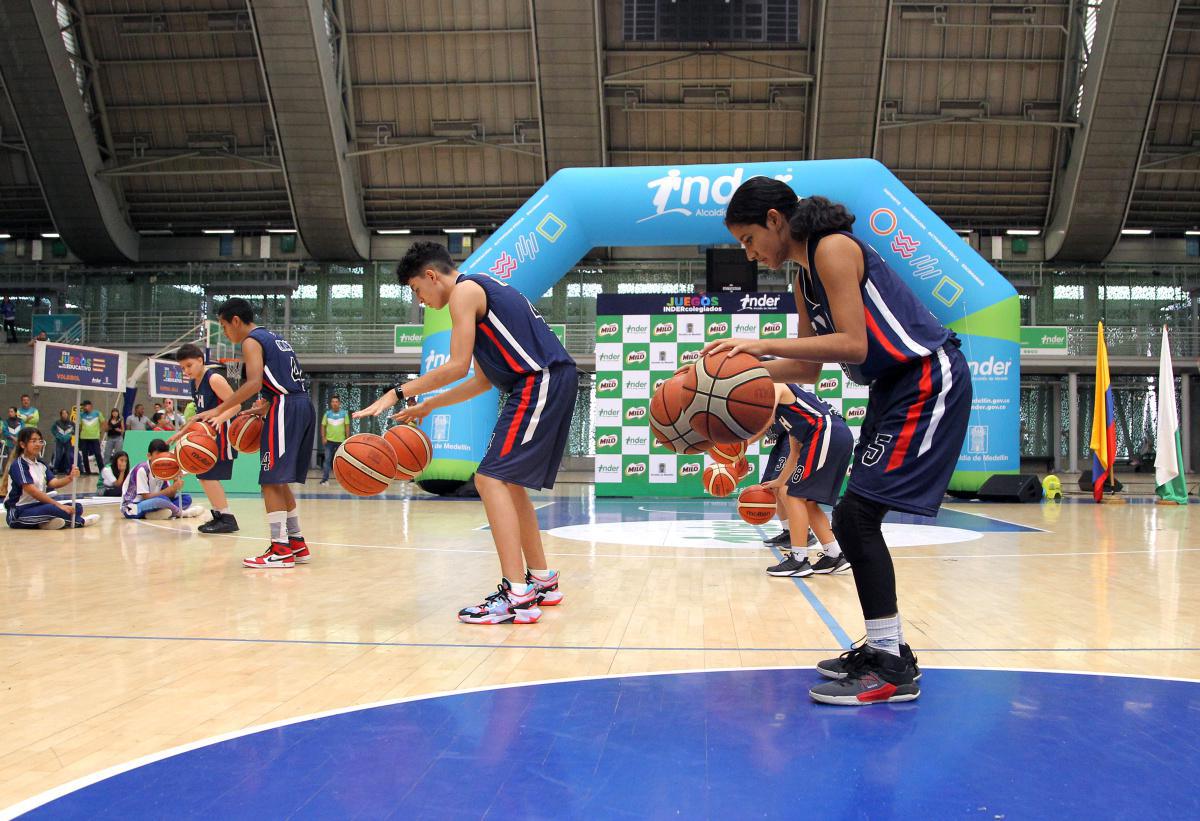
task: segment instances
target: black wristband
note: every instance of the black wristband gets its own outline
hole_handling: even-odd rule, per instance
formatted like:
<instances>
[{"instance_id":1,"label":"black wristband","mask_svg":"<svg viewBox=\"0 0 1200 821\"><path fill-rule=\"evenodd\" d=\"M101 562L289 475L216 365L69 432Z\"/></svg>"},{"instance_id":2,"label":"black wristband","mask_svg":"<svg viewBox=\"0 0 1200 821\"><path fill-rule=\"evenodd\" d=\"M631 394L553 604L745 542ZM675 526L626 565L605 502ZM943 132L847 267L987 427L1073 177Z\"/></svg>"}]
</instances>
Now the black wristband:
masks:
<instances>
[{"instance_id":1,"label":"black wristband","mask_svg":"<svg viewBox=\"0 0 1200 821\"><path fill-rule=\"evenodd\" d=\"M407 407L415 404L415 398L411 397L406 397L403 388L403 383L397 383L393 388L397 395L397 403Z\"/></svg>"}]
</instances>

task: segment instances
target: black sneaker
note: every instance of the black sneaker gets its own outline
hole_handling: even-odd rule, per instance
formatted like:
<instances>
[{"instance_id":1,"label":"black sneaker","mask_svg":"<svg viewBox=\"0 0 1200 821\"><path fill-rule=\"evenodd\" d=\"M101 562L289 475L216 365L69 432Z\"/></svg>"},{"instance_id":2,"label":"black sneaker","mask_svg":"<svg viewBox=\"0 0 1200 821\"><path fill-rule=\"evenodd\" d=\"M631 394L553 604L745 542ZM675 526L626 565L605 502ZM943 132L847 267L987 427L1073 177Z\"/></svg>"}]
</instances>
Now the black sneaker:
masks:
<instances>
[{"instance_id":1,"label":"black sneaker","mask_svg":"<svg viewBox=\"0 0 1200 821\"><path fill-rule=\"evenodd\" d=\"M214 510L212 513L212 520L202 525L198 528L199 532L207 534L227 534L239 531L238 523L235 517L231 514L223 514Z\"/></svg>"},{"instance_id":2,"label":"black sneaker","mask_svg":"<svg viewBox=\"0 0 1200 821\"><path fill-rule=\"evenodd\" d=\"M813 565L813 570L815 574L831 574L848 572L851 568L849 562L845 559L844 554L839 554L838 558L832 558L822 552L818 554L818 559Z\"/></svg>"},{"instance_id":3,"label":"black sneaker","mask_svg":"<svg viewBox=\"0 0 1200 821\"><path fill-rule=\"evenodd\" d=\"M766 545L782 546L786 545L790 545L790 531L787 529L783 529L781 533L769 539L764 539L763 542Z\"/></svg>"},{"instance_id":4,"label":"black sneaker","mask_svg":"<svg viewBox=\"0 0 1200 821\"><path fill-rule=\"evenodd\" d=\"M865 638L861 643L836 658L819 662L816 666L817 671L827 678L838 680L845 679L849 673L859 668L864 661L867 653ZM914 671L914 679L919 680L922 674L917 662L917 658L908 644L902 643L899 647L902 659L911 665Z\"/></svg>"},{"instance_id":5,"label":"black sneaker","mask_svg":"<svg viewBox=\"0 0 1200 821\"><path fill-rule=\"evenodd\" d=\"M809 692L811 699L821 703L848 706L862 706L866 704L912 701L920 696L914 665L903 658L865 645L858 652L852 669L848 671L846 677L813 687Z\"/></svg>"},{"instance_id":6,"label":"black sneaker","mask_svg":"<svg viewBox=\"0 0 1200 821\"><path fill-rule=\"evenodd\" d=\"M797 558L794 553L785 553L783 561L778 564L768 568L766 572L771 576L782 577L806 577L813 575L813 570L806 556L802 560Z\"/></svg>"}]
</instances>

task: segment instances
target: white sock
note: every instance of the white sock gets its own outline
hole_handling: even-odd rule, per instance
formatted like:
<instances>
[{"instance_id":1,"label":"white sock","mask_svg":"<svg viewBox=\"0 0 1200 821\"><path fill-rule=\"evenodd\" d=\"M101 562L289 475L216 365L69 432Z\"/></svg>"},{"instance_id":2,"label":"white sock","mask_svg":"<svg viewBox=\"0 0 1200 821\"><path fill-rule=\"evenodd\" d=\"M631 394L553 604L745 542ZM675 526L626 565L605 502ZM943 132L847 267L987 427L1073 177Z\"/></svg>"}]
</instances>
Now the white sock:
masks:
<instances>
[{"instance_id":1,"label":"white sock","mask_svg":"<svg viewBox=\"0 0 1200 821\"><path fill-rule=\"evenodd\" d=\"M790 531L789 524L789 520L785 518L786 519L780 519L780 524L783 531Z\"/></svg>"},{"instance_id":2,"label":"white sock","mask_svg":"<svg viewBox=\"0 0 1200 821\"><path fill-rule=\"evenodd\" d=\"M531 575L543 580L549 579L556 572L552 569L535 569L529 568L528 571Z\"/></svg>"},{"instance_id":3,"label":"white sock","mask_svg":"<svg viewBox=\"0 0 1200 821\"><path fill-rule=\"evenodd\" d=\"M286 512L286 528L287 536L291 538L302 538L302 534L299 520L297 507Z\"/></svg>"},{"instance_id":4,"label":"white sock","mask_svg":"<svg viewBox=\"0 0 1200 821\"><path fill-rule=\"evenodd\" d=\"M841 556L842 552L839 544L835 538L833 541L827 544L821 544L821 550L828 556L835 559Z\"/></svg>"},{"instance_id":5,"label":"white sock","mask_svg":"<svg viewBox=\"0 0 1200 821\"><path fill-rule=\"evenodd\" d=\"M515 583L510 581L510 586L514 594L520 596L526 595L532 590L532 585L521 583Z\"/></svg>"},{"instance_id":6,"label":"white sock","mask_svg":"<svg viewBox=\"0 0 1200 821\"><path fill-rule=\"evenodd\" d=\"M901 636L900 618L898 614L892 617L879 619L866 619L867 639L867 644L873 648L887 652L898 657L900 654L899 647Z\"/></svg>"},{"instance_id":7,"label":"white sock","mask_svg":"<svg viewBox=\"0 0 1200 821\"><path fill-rule=\"evenodd\" d=\"M270 538L272 542L285 543L288 541L287 534L287 521L288 513L285 511L273 511L267 513L267 521L269 526Z\"/></svg>"},{"instance_id":8,"label":"white sock","mask_svg":"<svg viewBox=\"0 0 1200 821\"><path fill-rule=\"evenodd\" d=\"M216 512L223 515L229 515L231 512L230 508L227 506L225 507L216 509Z\"/></svg>"}]
</instances>

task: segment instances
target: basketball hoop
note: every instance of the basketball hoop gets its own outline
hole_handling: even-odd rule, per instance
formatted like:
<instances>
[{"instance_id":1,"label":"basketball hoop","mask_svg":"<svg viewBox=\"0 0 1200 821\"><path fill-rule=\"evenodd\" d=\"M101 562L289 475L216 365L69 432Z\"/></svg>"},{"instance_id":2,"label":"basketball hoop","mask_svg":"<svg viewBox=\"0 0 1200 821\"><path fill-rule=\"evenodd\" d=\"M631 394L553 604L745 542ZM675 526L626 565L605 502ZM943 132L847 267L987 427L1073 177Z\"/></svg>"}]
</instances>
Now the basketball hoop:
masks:
<instances>
[{"instance_id":1,"label":"basketball hoop","mask_svg":"<svg viewBox=\"0 0 1200 821\"><path fill-rule=\"evenodd\" d=\"M222 357L218 361L224 368L224 374L226 379L235 390L239 387L242 380L243 370L243 364L241 358L226 358Z\"/></svg>"}]
</instances>

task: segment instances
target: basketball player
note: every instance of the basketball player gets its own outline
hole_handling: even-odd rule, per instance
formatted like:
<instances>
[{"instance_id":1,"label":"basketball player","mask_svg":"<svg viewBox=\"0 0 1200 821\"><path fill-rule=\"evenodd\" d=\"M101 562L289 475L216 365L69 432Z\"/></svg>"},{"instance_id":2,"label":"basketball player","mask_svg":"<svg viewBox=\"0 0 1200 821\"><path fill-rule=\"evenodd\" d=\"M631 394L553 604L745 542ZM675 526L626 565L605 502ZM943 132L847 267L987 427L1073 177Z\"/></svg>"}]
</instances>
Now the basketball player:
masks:
<instances>
[{"instance_id":1,"label":"basketball player","mask_svg":"<svg viewBox=\"0 0 1200 821\"><path fill-rule=\"evenodd\" d=\"M775 492L787 511L787 519L802 532L812 530L821 546L815 565L810 563L805 552L800 552L800 559L788 544L781 562L767 569L769 575L783 577L803 577L846 572L850 568L831 529L829 521L819 504L833 505L837 500L852 455L853 438L844 420L827 404L798 385L776 383L776 408L771 425L784 429L783 438L791 441L777 475L762 482L763 486Z\"/></svg>"},{"instance_id":2,"label":"basketball player","mask_svg":"<svg viewBox=\"0 0 1200 821\"><path fill-rule=\"evenodd\" d=\"M237 520L230 511L227 498L221 482L232 478L233 461L237 453L229 439L227 422L217 429L218 460L210 470L197 476L204 491L210 502L212 518L198 528L199 532L210 534L227 534L239 531ZM221 365L206 362L203 351L197 345L185 344L176 353L176 360L192 383L191 388L194 402L197 412L215 408L233 394L233 389L221 371ZM169 437L168 443L173 443L184 435L182 430Z\"/></svg>"},{"instance_id":3,"label":"basketball player","mask_svg":"<svg viewBox=\"0 0 1200 821\"><path fill-rule=\"evenodd\" d=\"M470 624L534 623L541 617L540 605L555 605L562 601L557 571L547 568L536 515L525 489L553 488L566 445L579 382L575 363L528 300L514 289L486 275L469 275L458 272L447 250L435 242L414 243L398 266L399 281L410 286L421 303L436 310L448 305L452 322L449 362L405 384L395 386L372 405L352 415L356 418L371 416L467 377L474 359L475 374L449 390L403 409L392 418L404 421L424 419L433 409L462 402L496 387L509 394L496 425L489 447L475 474L475 484L482 500L500 561L502 578L497 590L478 605L461 609L459 619Z\"/></svg>"},{"instance_id":4,"label":"basketball player","mask_svg":"<svg viewBox=\"0 0 1200 821\"><path fill-rule=\"evenodd\" d=\"M262 394L248 412L264 418L260 447L261 464L259 477L270 535L270 545L262 555L244 558L243 566L259 569L290 568L310 561L311 553L303 538L295 498L288 483L305 483L315 432L315 412L308 394L308 382L290 344L276 334L255 324L253 307L244 299L234 297L218 307L217 314L223 333L232 343L240 344L245 377L240 387L214 407L197 413L194 420L207 421L219 428L240 412L242 403L256 394Z\"/></svg>"},{"instance_id":5,"label":"basketball player","mask_svg":"<svg viewBox=\"0 0 1200 821\"><path fill-rule=\"evenodd\" d=\"M796 340L722 340L705 348L780 357L764 365L776 381L807 383L817 379L822 362L839 362L853 381L870 386L869 402L847 492L834 510L832 530L851 565L867 629L866 642L839 657L818 663L818 670L833 681L810 689L810 696L819 702L850 705L913 700L919 696L917 659L903 639L893 563L881 531L882 517L891 509L927 516L935 516L950 480L964 439L972 397L970 374L957 337L940 323L882 258L849 232L855 218L841 205L815 195L801 200L787 184L759 176L742 183L727 207L724 223L751 259L777 269L790 259L800 266L794 289L800 321Z\"/></svg>"}]
</instances>

